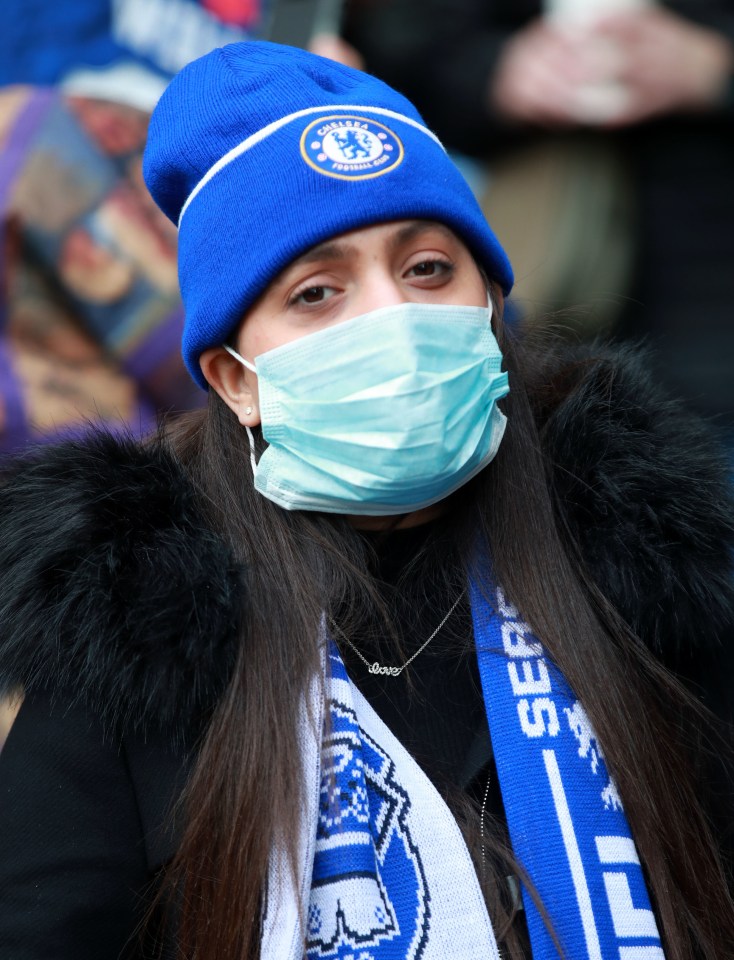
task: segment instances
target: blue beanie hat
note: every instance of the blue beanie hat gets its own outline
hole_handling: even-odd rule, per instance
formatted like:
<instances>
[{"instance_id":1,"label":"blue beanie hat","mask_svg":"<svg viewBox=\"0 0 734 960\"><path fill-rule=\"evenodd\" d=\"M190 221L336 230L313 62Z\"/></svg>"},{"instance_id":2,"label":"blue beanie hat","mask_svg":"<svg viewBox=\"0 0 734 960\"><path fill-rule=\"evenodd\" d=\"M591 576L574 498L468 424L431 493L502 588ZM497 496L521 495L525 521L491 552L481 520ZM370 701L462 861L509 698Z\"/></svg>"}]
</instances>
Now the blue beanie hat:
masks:
<instances>
[{"instance_id":1,"label":"blue beanie hat","mask_svg":"<svg viewBox=\"0 0 734 960\"><path fill-rule=\"evenodd\" d=\"M179 278L186 315L182 346L185 363L198 385L208 388L198 363L202 351L225 342L266 287L289 263L315 245L335 235L377 223L406 219L430 219L446 224L459 235L488 274L508 293L514 280L508 259L489 227L468 185L411 103L375 77L298 49L266 42L248 42L224 46L189 64L172 81L153 112L144 159L144 177L154 200L179 229Z\"/></svg>"}]
</instances>

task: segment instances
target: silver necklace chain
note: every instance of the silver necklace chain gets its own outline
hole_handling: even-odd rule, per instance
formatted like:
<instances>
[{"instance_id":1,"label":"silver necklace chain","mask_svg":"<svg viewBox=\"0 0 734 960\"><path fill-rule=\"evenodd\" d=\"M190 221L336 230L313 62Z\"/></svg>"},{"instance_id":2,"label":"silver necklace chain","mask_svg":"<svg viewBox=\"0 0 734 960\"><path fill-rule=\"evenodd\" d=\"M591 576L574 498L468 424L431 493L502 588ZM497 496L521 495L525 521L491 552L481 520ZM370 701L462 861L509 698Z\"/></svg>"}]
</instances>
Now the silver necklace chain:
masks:
<instances>
[{"instance_id":1,"label":"silver necklace chain","mask_svg":"<svg viewBox=\"0 0 734 960\"><path fill-rule=\"evenodd\" d=\"M484 829L487 803L491 782L491 773L487 781L482 802L480 818L480 839L481 853L482 881L485 881L486 869L485 846Z\"/></svg>"},{"instance_id":2,"label":"silver necklace chain","mask_svg":"<svg viewBox=\"0 0 734 960\"><path fill-rule=\"evenodd\" d=\"M438 634L449 619L466 593L464 588L445 616L428 638L410 658L399 667L385 666L376 661L372 663L365 657L330 617L330 624L333 630L346 642L365 665L370 674L394 677L400 676L404 669L410 665Z\"/></svg>"},{"instance_id":3,"label":"silver necklace chain","mask_svg":"<svg viewBox=\"0 0 734 960\"><path fill-rule=\"evenodd\" d=\"M487 871L486 860L485 831L485 821L490 788L492 780L491 773L488 777L484 792L480 816L480 838L481 860L481 882L485 884ZM512 901L513 907L518 911L524 909L521 891L520 883L516 875L511 874L505 877Z\"/></svg>"}]
</instances>

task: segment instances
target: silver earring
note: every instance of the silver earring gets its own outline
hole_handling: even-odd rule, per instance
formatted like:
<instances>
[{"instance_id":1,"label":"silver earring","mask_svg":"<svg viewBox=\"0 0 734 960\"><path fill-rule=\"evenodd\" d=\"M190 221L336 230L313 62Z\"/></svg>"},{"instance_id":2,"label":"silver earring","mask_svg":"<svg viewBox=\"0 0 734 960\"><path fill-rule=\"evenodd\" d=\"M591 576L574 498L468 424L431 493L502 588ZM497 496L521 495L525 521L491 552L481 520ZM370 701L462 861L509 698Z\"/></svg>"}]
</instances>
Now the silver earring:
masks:
<instances>
[{"instance_id":1,"label":"silver earring","mask_svg":"<svg viewBox=\"0 0 734 960\"><path fill-rule=\"evenodd\" d=\"M248 406L245 411L246 415L249 416L251 415L253 411L253 407L252 406Z\"/></svg>"}]
</instances>

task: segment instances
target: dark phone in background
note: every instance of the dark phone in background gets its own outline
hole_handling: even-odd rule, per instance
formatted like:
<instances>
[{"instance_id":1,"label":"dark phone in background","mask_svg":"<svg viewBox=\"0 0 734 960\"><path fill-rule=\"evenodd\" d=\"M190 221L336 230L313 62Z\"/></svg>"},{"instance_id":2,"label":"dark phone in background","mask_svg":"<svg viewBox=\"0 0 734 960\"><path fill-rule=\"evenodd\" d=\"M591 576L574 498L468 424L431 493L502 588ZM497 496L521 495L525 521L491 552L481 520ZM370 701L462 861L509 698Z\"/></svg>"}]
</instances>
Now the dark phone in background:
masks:
<instances>
[{"instance_id":1,"label":"dark phone in background","mask_svg":"<svg viewBox=\"0 0 734 960\"><path fill-rule=\"evenodd\" d=\"M338 33L340 25L343 0L274 0L270 22L264 34L270 41L306 48L313 36L319 33Z\"/></svg>"}]
</instances>

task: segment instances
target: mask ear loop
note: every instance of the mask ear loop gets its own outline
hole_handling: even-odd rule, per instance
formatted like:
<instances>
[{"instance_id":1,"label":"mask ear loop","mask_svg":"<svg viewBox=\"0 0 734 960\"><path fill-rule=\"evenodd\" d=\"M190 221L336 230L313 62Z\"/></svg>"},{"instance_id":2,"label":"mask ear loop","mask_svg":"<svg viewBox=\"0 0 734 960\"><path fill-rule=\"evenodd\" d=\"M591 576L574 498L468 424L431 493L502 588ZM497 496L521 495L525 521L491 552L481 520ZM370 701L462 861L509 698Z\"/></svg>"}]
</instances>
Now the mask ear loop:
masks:
<instances>
[{"instance_id":1,"label":"mask ear loop","mask_svg":"<svg viewBox=\"0 0 734 960\"><path fill-rule=\"evenodd\" d=\"M245 429L247 434L250 448L250 460L253 477L256 477L257 471L257 464L255 456L255 445L253 433L249 425L245 425ZM257 370L254 364L243 357L233 348L226 343L222 345L227 352L245 366L246 369L257 375Z\"/></svg>"},{"instance_id":2,"label":"mask ear loop","mask_svg":"<svg viewBox=\"0 0 734 960\"><path fill-rule=\"evenodd\" d=\"M253 434L251 428L247 425L244 426L248 437L250 448L250 460L253 477L256 477L257 471L257 463L255 457L255 446Z\"/></svg>"}]
</instances>

